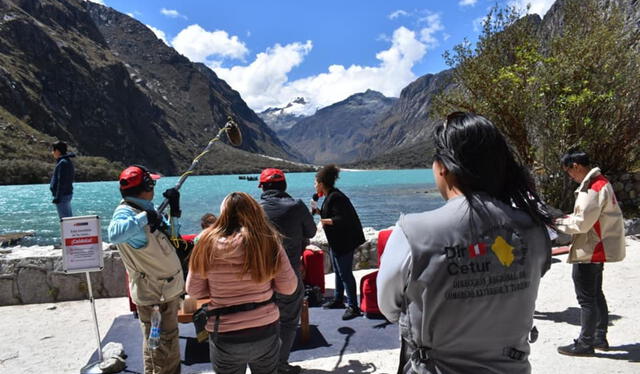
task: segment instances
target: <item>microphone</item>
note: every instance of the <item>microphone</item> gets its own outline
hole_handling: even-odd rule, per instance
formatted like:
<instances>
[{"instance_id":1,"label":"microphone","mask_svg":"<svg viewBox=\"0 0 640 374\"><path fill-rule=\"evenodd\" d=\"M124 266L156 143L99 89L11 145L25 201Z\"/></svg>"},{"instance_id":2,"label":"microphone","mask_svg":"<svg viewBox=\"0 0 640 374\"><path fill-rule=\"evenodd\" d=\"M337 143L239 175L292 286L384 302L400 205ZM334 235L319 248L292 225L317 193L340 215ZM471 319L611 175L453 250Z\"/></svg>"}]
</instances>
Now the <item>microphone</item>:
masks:
<instances>
[{"instance_id":1,"label":"microphone","mask_svg":"<svg viewBox=\"0 0 640 374\"><path fill-rule=\"evenodd\" d=\"M242 143L242 135L239 127L237 123L230 117L225 125L225 131L230 144L233 146L240 146Z\"/></svg>"},{"instance_id":2,"label":"microphone","mask_svg":"<svg viewBox=\"0 0 640 374\"><path fill-rule=\"evenodd\" d=\"M312 195L312 199L310 203L311 209L311 213L314 214L318 211L317 204L318 198L319 200L319 196L316 192Z\"/></svg>"}]
</instances>

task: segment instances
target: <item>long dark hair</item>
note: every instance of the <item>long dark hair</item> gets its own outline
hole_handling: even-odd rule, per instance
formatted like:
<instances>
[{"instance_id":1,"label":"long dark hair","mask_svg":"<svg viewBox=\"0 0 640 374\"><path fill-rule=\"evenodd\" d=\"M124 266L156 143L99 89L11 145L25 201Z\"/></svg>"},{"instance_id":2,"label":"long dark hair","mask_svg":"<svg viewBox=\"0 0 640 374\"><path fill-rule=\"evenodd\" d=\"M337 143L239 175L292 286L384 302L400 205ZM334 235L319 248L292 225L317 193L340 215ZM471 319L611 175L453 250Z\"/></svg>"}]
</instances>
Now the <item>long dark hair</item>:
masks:
<instances>
[{"instance_id":1,"label":"long dark hair","mask_svg":"<svg viewBox=\"0 0 640 374\"><path fill-rule=\"evenodd\" d=\"M461 190L473 210L479 213L481 208L473 197L474 193L482 192L509 205L513 205L526 212L538 223L552 224L552 219L538 195L535 188L535 184L529 170L520 163L503 135L492 122L480 115L466 112L455 112L448 115L445 122L434 129L435 152L434 159L442 163L450 173L454 175Z\"/></svg>"}]
</instances>

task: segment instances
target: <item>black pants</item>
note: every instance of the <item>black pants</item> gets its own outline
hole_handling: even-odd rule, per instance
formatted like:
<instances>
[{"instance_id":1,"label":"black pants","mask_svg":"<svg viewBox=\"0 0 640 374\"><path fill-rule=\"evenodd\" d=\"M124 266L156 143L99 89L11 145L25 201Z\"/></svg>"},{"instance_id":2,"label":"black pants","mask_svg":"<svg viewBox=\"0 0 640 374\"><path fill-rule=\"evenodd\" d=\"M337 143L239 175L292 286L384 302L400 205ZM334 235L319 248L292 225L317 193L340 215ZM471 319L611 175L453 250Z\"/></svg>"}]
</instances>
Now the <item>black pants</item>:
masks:
<instances>
[{"instance_id":1,"label":"black pants","mask_svg":"<svg viewBox=\"0 0 640 374\"><path fill-rule=\"evenodd\" d=\"M606 337L608 322L608 309L605 297L602 290L603 270L603 264L590 263L588 264L574 264L572 273L577 299L581 307L581 330L579 339L583 344L592 345L595 337L602 338Z\"/></svg>"}]
</instances>

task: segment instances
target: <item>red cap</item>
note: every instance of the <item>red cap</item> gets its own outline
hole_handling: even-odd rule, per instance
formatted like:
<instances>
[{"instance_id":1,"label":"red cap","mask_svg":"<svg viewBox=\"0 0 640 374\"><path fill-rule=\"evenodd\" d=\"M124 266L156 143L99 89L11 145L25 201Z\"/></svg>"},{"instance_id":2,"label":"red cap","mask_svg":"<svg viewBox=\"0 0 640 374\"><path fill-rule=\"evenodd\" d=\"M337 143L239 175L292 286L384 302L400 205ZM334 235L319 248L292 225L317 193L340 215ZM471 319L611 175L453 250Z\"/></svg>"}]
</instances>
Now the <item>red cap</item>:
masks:
<instances>
[{"instance_id":1,"label":"red cap","mask_svg":"<svg viewBox=\"0 0 640 374\"><path fill-rule=\"evenodd\" d=\"M260 175L258 187L262 187L262 183L280 182L285 181L285 176L283 171L279 169L273 168L267 168L262 171Z\"/></svg>"},{"instance_id":2,"label":"red cap","mask_svg":"<svg viewBox=\"0 0 640 374\"><path fill-rule=\"evenodd\" d=\"M145 174L148 174L152 180L156 180L162 177L158 174L151 173L144 168L139 166L130 166L121 172L119 177L120 189L123 190L139 186L143 183Z\"/></svg>"}]
</instances>

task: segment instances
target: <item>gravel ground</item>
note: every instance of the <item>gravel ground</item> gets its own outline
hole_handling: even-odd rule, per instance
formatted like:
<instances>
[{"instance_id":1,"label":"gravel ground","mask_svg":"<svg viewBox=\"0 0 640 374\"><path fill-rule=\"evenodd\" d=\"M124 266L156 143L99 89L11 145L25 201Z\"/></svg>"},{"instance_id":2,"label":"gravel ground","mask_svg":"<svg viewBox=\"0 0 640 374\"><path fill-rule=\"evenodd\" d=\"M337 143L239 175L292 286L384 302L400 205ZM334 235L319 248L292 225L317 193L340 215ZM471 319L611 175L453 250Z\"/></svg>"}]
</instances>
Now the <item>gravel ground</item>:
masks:
<instances>
[{"instance_id":1,"label":"gravel ground","mask_svg":"<svg viewBox=\"0 0 640 374\"><path fill-rule=\"evenodd\" d=\"M610 309L611 321L608 338L612 348L609 352L598 352L596 357L576 358L559 355L556 351L556 346L570 343L579 334L579 308L576 301L571 278L571 266L565 263L566 256L555 257L563 262L554 263L550 271L542 281L537 304L536 324L540 335L538 341L533 344L530 359L534 373L640 373L640 308L637 296L640 291L640 241L628 238L627 257L624 262L605 265L604 288ZM89 301L75 301L52 304L38 304L0 307L0 373L6 374L53 373L78 373L83 365L87 362L97 345ZM398 349L382 351L367 352L317 359L294 363L302 366L306 373L396 373ZM127 298L96 299L96 306L101 334L105 334L117 316L128 313ZM328 286L333 285L333 277L331 273L327 277ZM356 271L358 278L370 271Z\"/></svg>"}]
</instances>

